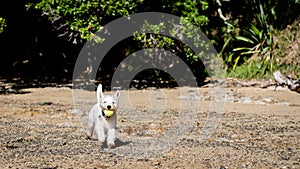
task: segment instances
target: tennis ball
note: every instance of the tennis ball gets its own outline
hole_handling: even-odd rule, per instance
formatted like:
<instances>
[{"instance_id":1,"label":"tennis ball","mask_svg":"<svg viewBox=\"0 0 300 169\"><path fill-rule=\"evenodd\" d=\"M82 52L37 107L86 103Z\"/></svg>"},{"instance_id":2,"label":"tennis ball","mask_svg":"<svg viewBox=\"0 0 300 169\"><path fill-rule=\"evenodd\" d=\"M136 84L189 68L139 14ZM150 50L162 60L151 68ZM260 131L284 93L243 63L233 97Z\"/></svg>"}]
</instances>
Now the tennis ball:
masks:
<instances>
[{"instance_id":1,"label":"tennis ball","mask_svg":"<svg viewBox=\"0 0 300 169\"><path fill-rule=\"evenodd\" d=\"M104 110L104 113L106 117L110 117L113 116L114 112L115 111L109 110Z\"/></svg>"}]
</instances>

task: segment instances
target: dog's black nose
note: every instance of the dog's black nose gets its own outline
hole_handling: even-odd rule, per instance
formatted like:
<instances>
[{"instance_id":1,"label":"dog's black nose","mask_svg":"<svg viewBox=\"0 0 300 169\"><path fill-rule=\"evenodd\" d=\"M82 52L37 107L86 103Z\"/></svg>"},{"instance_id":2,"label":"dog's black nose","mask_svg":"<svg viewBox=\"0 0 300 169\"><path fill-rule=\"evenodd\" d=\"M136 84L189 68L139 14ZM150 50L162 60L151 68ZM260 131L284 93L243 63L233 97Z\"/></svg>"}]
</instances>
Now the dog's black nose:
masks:
<instances>
[{"instance_id":1,"label":"dog's black nose","mask_svg":"<svg viewBox=\"0 0 300 169\"><path fill-rule=\"evenodd\" d=\"M108 104L107 109L111 109L111 106L109 105Z\"/></svg>"}]
</instances>

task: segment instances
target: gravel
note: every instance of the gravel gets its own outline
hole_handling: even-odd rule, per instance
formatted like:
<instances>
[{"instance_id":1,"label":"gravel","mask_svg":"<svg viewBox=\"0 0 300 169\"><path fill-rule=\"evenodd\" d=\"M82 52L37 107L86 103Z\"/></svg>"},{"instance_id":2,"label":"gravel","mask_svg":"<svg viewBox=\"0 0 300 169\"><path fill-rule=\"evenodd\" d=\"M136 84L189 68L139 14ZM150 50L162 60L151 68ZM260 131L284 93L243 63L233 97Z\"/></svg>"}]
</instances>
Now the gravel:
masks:
<instances>
[{"instance_id":1,"label":"gravel","mask_svg":"<svg viewBox=\"0 0 300 169\"><path fill-rule=\"evenodd\" d=\"M159 91L164 93L162 98L152 94L158 90L130 91L131 106L123 99L119 107L116 147L108 148L105 144L101 146L95 139L87 139L84 126L86 113L82 109L87 109L94 100L82 100L83 108L75 110L73 104L72 93L71 89L51 88L31 89L25 94L0 95L1 114L0 119L0 168L217 168L221 169L230 168L300 168L300 107L296 105L300 102L300 96L286 91L275 92L269 89L254 92L248 88L225 89L231 101L227 101L221 112L210 111L213 97L206 96L211 92L208 88L204 89L189 88L189 97L178 96L178 89L164 89ZM155 107L149 108L149 98L155 101L158 107L156 112ZM94 94L93 92L82 91L82 99ZM179 103L189 106L178 107ZM258 104L262 100L266 104Z\"/></svg>"}]
</instances>

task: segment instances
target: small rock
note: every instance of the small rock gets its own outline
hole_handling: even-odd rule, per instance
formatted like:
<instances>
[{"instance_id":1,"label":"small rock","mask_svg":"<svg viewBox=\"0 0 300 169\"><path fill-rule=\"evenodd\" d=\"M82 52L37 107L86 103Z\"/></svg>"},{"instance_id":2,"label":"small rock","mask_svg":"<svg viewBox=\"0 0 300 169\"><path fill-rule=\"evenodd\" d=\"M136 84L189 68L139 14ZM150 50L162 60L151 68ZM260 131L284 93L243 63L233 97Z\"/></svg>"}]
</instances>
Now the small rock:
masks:
<instances>
[{"instance_id":1,"label":"small rock","mask_svg":"<svg viewBox=\"0 0 300 169\"><path fill-rule=\"evenodd\" d=\"M226 167L224 166L220 166L220 169L226 169Z\"/></svg>"},{"instance_id":2,"label":"small rock","mask_svg":"<svg viewBox=\"0 0 300 169\"><path fill-rule=\"evenodd\" d=\"M41 106L50 105L54 104L53 103L49 101L45 101L47 102L38 102L37 104Z\"/></svg>"}]
</instances>

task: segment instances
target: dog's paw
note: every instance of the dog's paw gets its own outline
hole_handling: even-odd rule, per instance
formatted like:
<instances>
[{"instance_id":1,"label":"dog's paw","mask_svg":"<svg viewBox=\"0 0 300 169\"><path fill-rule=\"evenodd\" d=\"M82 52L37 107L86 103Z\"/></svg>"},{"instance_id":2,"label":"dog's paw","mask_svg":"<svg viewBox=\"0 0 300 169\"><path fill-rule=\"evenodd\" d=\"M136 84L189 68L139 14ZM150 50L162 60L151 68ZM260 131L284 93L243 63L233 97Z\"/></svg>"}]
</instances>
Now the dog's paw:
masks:
<instances>
[{"instance_id":1,"label":"dog's paw","mask_svg":"<svg viewBox=\"0 0 300 169\"><path fill-rule=\"evenodd\" d=\"M102 145L104 143L105 139L98 139L99 146L100 145Z\"/></svg>"},{"instance_id":2,"label":"dog's paw","mask_svg":"<svg viewBox=\"0 0 300 169\"><path fill-rule=\"evenodd\" d=\"M110 149L111 148L115 146L115 143L114 142L111 142L107 143L107 145Z\"/></svg>"},{"instance_id":3,"label":"dog's paw","mask_svg":"<svg viewBox=\"0 0 300 169\"><path fill-rule=\"evenodd\" d=\"M88 139L92 139L93 138L93 134L91 132L87 132L87 137Z\"/></svg>"}]
</instances>

